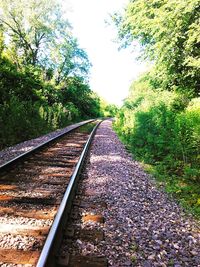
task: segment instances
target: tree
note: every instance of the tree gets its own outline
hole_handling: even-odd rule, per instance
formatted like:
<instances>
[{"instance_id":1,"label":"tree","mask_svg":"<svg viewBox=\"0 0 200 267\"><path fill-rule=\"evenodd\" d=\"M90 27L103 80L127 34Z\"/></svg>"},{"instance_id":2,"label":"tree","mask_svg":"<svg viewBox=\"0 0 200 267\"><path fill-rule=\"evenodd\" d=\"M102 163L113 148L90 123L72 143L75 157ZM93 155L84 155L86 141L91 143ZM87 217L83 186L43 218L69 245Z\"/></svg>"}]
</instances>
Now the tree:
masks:
<instances>
[{"instance_id":1,"label":"tree","mask_svg":"<svg viewBox=\"0 0 200 267\"><path fill-rule=\"evenodd\" d=\"M77 41L74 37L71 36L70 40L65 39L57 44L51 56L52 56L52 65L55 71L55 77L57 86L60 82L61 82L66 80L68 76L73 77L71 76L81 77L85 79L86 79L88 75L89 69L91 66L88 57L86 53L83 49L79 48Z\"/></svg>"},{"instance_id":2,"label":"tree","mask_svg":"<svg viewBox=\"0 0 200 267\"><path fill-rule=\"evenodd\" d=\"M90 117L95 117L99 116L100 112L99 98L92 92L87 82L90 65L86 52L79 47L77 40L72 34L71 27L67 19L64 18L62 10L57 0L1 0L0 3L0 148L34 137L59 127L63 127L70 122Z\"/></svg>"},{"instance_id":3,"label":"tree","mask_svg":"<svg viewBox=\"0 0 200 267\"><path fill-rule=\"evenodd\" d=\"M90 109L91 106L90 105L92 101L92 92L88 84L83 81L84 80L79 77L69 77L66 81L64 86L62 89L62 98L64 103L70 102L74 103L75 106L81 111L82 115L83 116L88 115L88 113Z\"/></svg>"},{"instance_id":4,"label":"tree","mask_svg":"<svg viewBox=\"0 0 200 267\"><path fill-rule=\"evenodd\" d=\"M154 62L155 62L154 76L159 82L159 87L166 89L177 89L183 92L192 90L197 96L200 90L200 29L199 25L200 17L200 0L133 0L135 1L130 1L123 15L121 16L114 14L113 19L118 27L119 37L125 46L133 42L135 39L139 41L143 50L143 56Z\"/></svg>"},{"instance_id":5,"label":"tree","mask_svg":"<svg viewBox=\"0 0 200 267\"><path fill-rule=\"evenodd\" d=\"M0 59L4 48L4 40L3 31L3 27L0 23Z\"/></svg>"},{"instance_id":6,"label":"tree","mask_svg":"<svg viewBox=\"0 0 200 267\"><path fill-rule=\"evenodd\" d=\"M9 37L10 42L10 47L12 47L16 56L17 56L19 62L23 64L31 64L35 66L37 64L44 64L48 57L49 52L55 44L56 40L60 39L67 35L70 28L70 26L67 20L63 20L59 6L55 0L32 0L28 1L22 0L2 0L0 4L0 12L1 14L0 21L3 25L6 33Z\"/></svg>"},{"instance_id":7,"label":"tree","mask_svg":"<svg viewBox=\"0 0 200 267\"><path fill-rule=\"evenodd\" d=\"M71 30L71 26L67 20L63 18L63 14L59 5L56 0L33 0L27 1L23 0L17 1L19 0L3 0L0 4L0 11L1 13L0 22L4 28L5 35L9 37L8 44L6 51L7 55L18 68L26 67L30 68L30 66L37 67L42 67L44 80L49 80L54 79L57 86L62 81L66 80L68 76L78 76L86 79L91 65L85 51L79 47L77 39L73 37Z\"/></svg>"}]
</instances>

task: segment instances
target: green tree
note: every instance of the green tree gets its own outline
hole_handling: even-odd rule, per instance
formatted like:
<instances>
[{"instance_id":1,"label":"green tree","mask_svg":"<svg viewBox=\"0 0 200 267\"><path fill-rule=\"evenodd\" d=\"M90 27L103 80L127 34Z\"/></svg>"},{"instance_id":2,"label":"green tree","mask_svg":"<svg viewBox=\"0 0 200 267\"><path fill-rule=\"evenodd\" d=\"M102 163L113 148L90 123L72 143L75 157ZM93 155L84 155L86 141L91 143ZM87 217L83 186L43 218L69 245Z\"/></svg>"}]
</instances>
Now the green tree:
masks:
<instances>
[{"instance_id":1,"label":"green tree","mask_svg":"<svg viewBox=\"0 0 200 267\"><path fill-rule=\"evenodd\" d=\"M98 116L98 113L100 112L99 101L98 97L92 92L88 84L83 81L84 80L79 77L69 77L65 83L65 85L61 90L62 94L62 98L64 102L71 102L80 110L82 117ZM97 113L96 111L96 116L94 110L98 111Z\"/></svg>"},{"instance_id":2,"label":"green tree","mask_svg":"<svg viewBox=\"0 0 200 267\"><path fill-rule=\"evenodd\" d=\"M100 109L99 98L91 90L87 82L88 80L89 69L91 65L85 51L79 47L77 40L72 34L71 26L65 18L58 0L32 0L28 1L22 0L2 0L0 3L0 149L6 146L31 138L38 136L52 130L65 126L73 121L81 120L85 118L98 117L100 113Z\"/></svg>"},{"instance_id":3,"label":"green tree","mask_svg":"<svg viewBox=\"0 0 200 267\"><path fill-rule=\"evenodd\" d=\"M72 35L69 40L64 40L63 42L59 42L55 47L51 56L52 58L52 65L55 71L55 78L57 86L60 82L61 82L66 80L70 75L70 77L75 76L85 78L86 80L89 72L89 68L91 67L88 57L86 53L83 49L79 48L77 41Z\"/></svg>"},{"instance_id":4,"label":"green tree","mask_svg":"<svg viewBox=\"0 0 200 267\"><path fill-rule=\"evenodd\" d=\"M35 65L40 63L41 64L46 61L52 48L58 40L63 38L69 35L70 26L67 20L62 19L61 10L56 0L32 0L28 1L22 0L2 0L0 4L0 12L1 14L0 21L3 25L6 33L9 37L10 48L12 48L14 52L14 56L17 56L19 63L26 64L30 64Z\"/></svg>"},{"instance_id":5,"label":"green tree","mask_svg":"<svg viewBox=\"0 0 200 267\"><path fill-rule=\"evenodd\" d=\"M173 89L180 90L183 92L192 90L197 96L200 90L200 4L200 0L195 0L135 0L130 1L123 15L121 16L114 14L113 19L118 27L119 37L125 46L132 43L134 40L138 40L142 47L144 57L147 58L155 63L155 67L152 74L157 78L158 86L169 90Z\"/></svg>"},{"instance_id":6,"label":"green tree","mask_svg":"<svg viewBox=\"0 0 200 267\"><path fill-rule=\"evenodd\" d=\"M4 38L3 31L3 27L0 23L0 58L1 58L4 47Z\"/></svg>"}]
</instances>

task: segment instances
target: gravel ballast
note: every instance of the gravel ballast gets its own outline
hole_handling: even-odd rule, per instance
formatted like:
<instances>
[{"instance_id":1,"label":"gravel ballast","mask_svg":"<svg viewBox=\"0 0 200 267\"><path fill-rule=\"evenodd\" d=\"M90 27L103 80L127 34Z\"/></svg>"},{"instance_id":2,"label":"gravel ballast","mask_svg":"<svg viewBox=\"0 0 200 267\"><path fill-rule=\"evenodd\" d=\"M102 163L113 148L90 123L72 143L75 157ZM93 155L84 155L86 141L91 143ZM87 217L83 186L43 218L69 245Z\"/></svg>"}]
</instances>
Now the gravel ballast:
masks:
<instances>
[{"instance_id":1,"label":"gravel ballast","mask_svg":"<svg viewBox=\"0 0 200 267\"><path fill-rule=\"evenodd\" d=\"M89 202L92 201L98 205L91 209L81 208L81 216L76 222L79 228L89 230L95 229L104 232L104 240L92 242L78 239L72 244L62 248L62 254L69 250L71 254L94 255L102 255L107 257L109 266L118 267L134 266L149 267L171 267L200 267L200 230L199 223L191 217L185 215L182 209L165 193L158 190L152 177L145 173L140 164L132 159L132 157L125 149L112 129L112 121L106 120L100 126L96 133L85 169L83 175L80 189L87 192L85 200ZM59 133L55 132L48 135L32 140L23 143L0 152L0 164L38 145L44 141ZM84 222L81 218L87 213L96 214L102 214L105 222L103 223ZM19 244L23 245L25 236L15 236L20 240ZM4 241L5 236L3 234L0 238L2 246ZM37 225L37 221L34 221L32 226ZM0 266L10 266L6 264L2 265ZM30 243L35 242L34 238Z\"/></svg>"},{"instance_id":2,"label":"gravel ballast","mask_svg":"<svg viewBox=\"0 0 200 267\"><path fill-rule=\"evenodd\" d=\"M182 209L165 193L157 189L154 181L151 176L144 172L140 164L132 159L131 155L127 152L112 129L112 122L108 120L102 123L96 133L92 146L86 167L83 173L83 178L80 188L84 189L89 192L99 192L94 196L87 196L87 202L93 198L94 202L98 199L106 203L107 207L101 211L97 208L88 212L97 213L102 212L105 222L103 225L103 229L105 237L103 241L96 243L85 243L80 240L76 240L69 249L70 253L86 255L103 255L107 257L110 266L121 267L127 266L160 267L172 266L176 267L191 266L200 267L200 230L198 222L191 217L185 215ZM80 220L77 223L78 228L91 227L93 226ZM87 214L87 210L82 209L82 215Z\"/></svg>"},{"instance_id":3,"label":"gravel ballast","mask_svg":"<svg viewBox=\"0 0 200 267\"><path fill-rule=\"evenodd\" d=\"M70 125L62 129L59 129L55 131L51 132L47 134L34 139L28 140L20 143L16 145L12 146L0 151L0 167L8 161L11 160L16 157L27 152L40 145L44 143L49 141L49 140L58 136L66 133L73 129L74 129L78 126L82 125L88 121L84 121L84 122L77 123L72 125Z\"/></svg>"}]
</instances>

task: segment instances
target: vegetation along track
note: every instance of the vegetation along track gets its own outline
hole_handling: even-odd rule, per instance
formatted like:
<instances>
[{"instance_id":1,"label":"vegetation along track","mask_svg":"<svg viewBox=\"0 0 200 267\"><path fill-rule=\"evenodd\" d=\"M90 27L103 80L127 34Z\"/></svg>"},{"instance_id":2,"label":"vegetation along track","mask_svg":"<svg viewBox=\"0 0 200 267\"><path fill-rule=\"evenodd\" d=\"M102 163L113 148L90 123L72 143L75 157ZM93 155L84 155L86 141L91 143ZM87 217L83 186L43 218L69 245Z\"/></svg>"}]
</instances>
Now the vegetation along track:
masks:
<instances>
[{"instance_id":1,"label":"vegetation along track","mask_svg":"<svg viewBox=\"0 0 200 267\"><path fill-rule=\"evenodd\" d=\"M91 138L95 131L96 127L94 128L96 121L91 122L80 127L54 141L46 147L43 146L24 156L22 158L18 157L14 160L2 166L0 170L0 253L0 266L50 266L50 262L54 264L51 257L57 245L58 237L62 230L60 222L65 223L71 204L67 205L67 211L65 208L66 204L73 197L74 185L74 180L80 169L79 168L82 164L85 155L89 146Z\"/></svg>"}]
</instances>

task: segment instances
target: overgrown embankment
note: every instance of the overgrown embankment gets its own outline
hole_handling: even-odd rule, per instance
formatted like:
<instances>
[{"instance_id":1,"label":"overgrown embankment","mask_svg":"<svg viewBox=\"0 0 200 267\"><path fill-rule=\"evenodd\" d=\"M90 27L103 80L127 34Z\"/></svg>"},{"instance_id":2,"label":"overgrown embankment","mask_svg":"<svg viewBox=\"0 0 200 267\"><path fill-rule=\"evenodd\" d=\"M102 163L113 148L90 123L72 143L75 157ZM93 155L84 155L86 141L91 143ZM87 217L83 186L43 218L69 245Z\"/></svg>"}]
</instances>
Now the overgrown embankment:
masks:
<instances>
[{"instance_id":1,"label":"overgrown embankment","mask_svg":"<svg viewBox=\"0 0 200 267\"><path fill-rule=\"evenodd\" d=\"M144 76L142 79L132 85L129 96L125 102L117 117L114 125L115 129L135 157L145 163L145 167L158 178L159 183L166 186L167 191L176 195L182 203L191 207L194 211L200 215L200 173L199 169L200 163L200 98L195 98L191 100L177 93L151 89L147 81Z\"/></svg>"},{"instance_id":2,"label":"overgrown embankment","mask_svg":"<svg viewBox=\"0 0 200 267\"><path fill-rule=\"evenodd\" d=\"M71 30L71 26L68 20L64 18L63 9L57 0L52 0L46 1L42 0L18 1L2 0L0 4L0 115L0 149L5 147L31 138L36 137L48 132L65 126L73 122L93 117L97 117L101 115L100 99L90 88L88 84L88 78L89 70L91 65L85 51L79 47L78 43Z\"/></svg>"},{"instance_id":3,"label":"overgrown embankment","mask_svg":"<svg viewBox=\"0 0 200 267\"><path fill-rule=\"evenodd\" d=\"M119 37L123 46L131 45L133 41L137 41L141 45L142 57L151 61L151 69L138 80L132 84L129 95L125 101L123 106L118 114L114 127L129 149L133 152L134 156L145 163L145 167L157 177L161 185L164 185L167 191L174 194L183 204L200 216L200 100L199 96L200 88L200 52L199 48L200 40L199 14L200 0L178 1L137 0L129 2L123 14L114 14L113 19L118 29Z\"/></svg>"}]
</instances>

